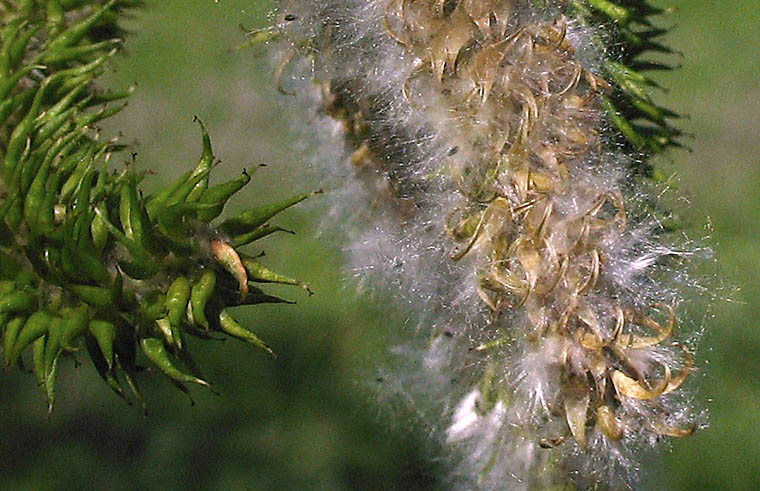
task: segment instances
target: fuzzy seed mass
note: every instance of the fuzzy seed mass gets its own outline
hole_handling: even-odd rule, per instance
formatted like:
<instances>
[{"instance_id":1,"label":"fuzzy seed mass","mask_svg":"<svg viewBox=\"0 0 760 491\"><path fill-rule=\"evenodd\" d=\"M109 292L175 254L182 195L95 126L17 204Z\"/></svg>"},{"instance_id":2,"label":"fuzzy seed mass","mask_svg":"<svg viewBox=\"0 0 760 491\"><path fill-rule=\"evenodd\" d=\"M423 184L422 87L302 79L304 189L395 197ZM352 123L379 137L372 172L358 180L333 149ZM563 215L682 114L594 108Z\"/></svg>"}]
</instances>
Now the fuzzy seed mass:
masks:
<instances>
[{"instance_id":1,"label":"fuzzy seed mass","mask_svg":"<svg viewBox=\"0 0 760 491\"><path fill-rule=\"evenodd\" d=\"M349 180L338 200L355 219L348 250L360 274L398 289L406 305L419 312L422 347L405 349L427 375L403 375L436 395L445 422L438 434L462 456L454 479L486 489L542 489L563 484L581 488L618 487L636 481L636 452L666 437L686 437L701 423L701 414L682 389L693 370L693 335L683 335L679 312L685 295L698 284L680 271L695 251L667 235L643 176L648 154L674 142L675 132L664 119L675 114L653 105L643 87L654 83L628 65L635 57L603 49L614 35L642 40L651 29L647 16L657 12L642 2L487 0L281 0L275 33L280 39L276 80L281 92L297 94L313 103L318 133L326 136L323 147L346 145ZM660 111L652 117L618 107L644 107L646 103ZM326 174L346 174L343 168L326 168Z\"/></svg>"}]
</instances>

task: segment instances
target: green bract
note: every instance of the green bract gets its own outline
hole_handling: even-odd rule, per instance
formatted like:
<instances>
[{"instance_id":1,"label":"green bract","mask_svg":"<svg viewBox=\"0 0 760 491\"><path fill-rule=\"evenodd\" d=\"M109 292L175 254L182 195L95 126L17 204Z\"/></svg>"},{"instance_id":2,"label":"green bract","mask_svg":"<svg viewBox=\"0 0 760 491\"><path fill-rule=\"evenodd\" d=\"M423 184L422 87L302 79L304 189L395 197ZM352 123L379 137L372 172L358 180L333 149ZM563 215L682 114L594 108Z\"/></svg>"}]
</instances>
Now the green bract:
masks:
<instances>
[{"instance_id":1,"label":"green bract","mask_svg":"<svg viewBox=\"0 0 760 491\"><path fill-rule=\"evenodd\" d=\"M89 1L66 0L24 1L0 3L0 179L0 325L2 329L4 362L9 365L24 365L24 351L30 351L34 371L51 408L54 401L58 359L84 347L98 372L116 393L126 399L123 381L142 405L142 398L135 382L140 353L181 388L188 382L206 385L182 339L188 334L206 339L225 334L271 351L258 337L238 324L226 309L239 305L282 302L251 284L261 282L305 285L271 271L236 249L281 229L266 223L276 214L306 198L304 194L274 205L254 207L215 225L210 222L220 215L228 199L251 181L247 171L228 182L209 187L209 176L215 164L210 138L202 124L202 153L197 165L176 182L147 196L138 187L144 176L130 164L113 173L106 164L111 155L124 147L111 141L101 142L91 125L118 112L125 106L109 104L126 98L132 91L115 92L98 90L92 85L121 42L117 21L124 10L141 4L134 0Z\"/></svg>"}]
</instances>

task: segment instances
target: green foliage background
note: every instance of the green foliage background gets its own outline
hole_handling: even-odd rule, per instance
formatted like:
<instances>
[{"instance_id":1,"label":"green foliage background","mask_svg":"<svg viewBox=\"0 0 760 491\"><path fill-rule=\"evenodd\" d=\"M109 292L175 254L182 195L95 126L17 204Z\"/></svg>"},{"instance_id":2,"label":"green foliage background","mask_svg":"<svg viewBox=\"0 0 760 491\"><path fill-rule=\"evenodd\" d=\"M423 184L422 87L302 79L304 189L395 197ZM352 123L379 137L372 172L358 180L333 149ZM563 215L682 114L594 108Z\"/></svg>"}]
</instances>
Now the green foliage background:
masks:
<instances>
[{"instance_id":1,"label":"green foliage background","mask_svg":"<svg viewBox=\"0 0 760 491\"><path fill-rule=\"evenodd\" d=\"M191 408L188 399L159 377L144 380L150 415L146 418L113 395L89 367L61 369L58 403L50 417L32 376L6 369L0 376L0 479L5 489L137 489L419 489L434 488L435 466L425 462L424 442L416 440L410 420L395 421L383 415L361 383L374 352L383 349L382 335L388 321L369 313L367 302L351 294L352 285L342 280L340 253L328 237L314 238L329 198L319 197L288 211L278 223L298 231L297 237L270 237L265 244L269 265L306 280L317 293L311 298L289 289L272 291L299 302L295 307L264 306L244 320L280 354L276 361L242 343L226 342L198 348L197 358L222 396L195 389L196 405ZM658 4L677 7L670 43L684 51L683 69L657 76L670 90L669 105L692 116L681 125L697 136L690 144L694 152L677 151L658 163L667 174L677 174L680 193L689 199L680 217L693 237L705 237L715 251L724 285L711 284L718 298L695 318L707 329L701 348L702 371L692 382L709 401L711 427L675 444L663 462L652 462L644 486L648 489L751 489L760 481L760 301L760 83L754 65L760 57L760 1L735 2L668 0ZM106 125L107 134L122 130L125 142L138 141L138 166L158 172L150 182L173 180L185 170L172 164L195 161L201 148L193 115L204 118L222 165L217 175L237 174L242 167L268 163L229 211L266 197L279 199L316 186L298 156L302 143L281 116L293 102L275 92L268 63L256 50L230 51L244 39L237 25L266 26L270 2L253 0L152 1L129 25L135 31L107 84L117 86L139 83L129 107Z\"/></svg>"}]
</instances>

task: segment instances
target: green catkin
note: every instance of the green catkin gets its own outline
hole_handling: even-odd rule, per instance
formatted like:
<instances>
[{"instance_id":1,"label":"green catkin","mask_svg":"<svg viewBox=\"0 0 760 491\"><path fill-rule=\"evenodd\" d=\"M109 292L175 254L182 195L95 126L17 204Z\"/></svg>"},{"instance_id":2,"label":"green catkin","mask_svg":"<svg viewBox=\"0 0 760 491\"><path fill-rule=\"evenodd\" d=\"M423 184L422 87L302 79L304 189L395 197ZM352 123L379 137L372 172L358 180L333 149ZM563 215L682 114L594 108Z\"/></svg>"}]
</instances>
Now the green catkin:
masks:
<instances>
[{"instance_id":1,"label":"green catkin","mask_svg":"<svg viewBox=\"0 0 760 491\"><path fill-rule=\"evenodd\" d=\"M208 339L215 333L226 334L217 317L225 307L280 300L248 287L249 279L243 267L230 271L216 256L209 244L225 250L227 265L240 263L238 246L230 246L220 224L210 223L222 213L227 201L252 179L248 174L208 187L215 161L210 136L201 121L201 155L194 168L176 182L145 196L139 187L143 177L132 163L114 171L107 163L112 154L126 147L113 141L101 141L92 125L119 112L125 106L112 104L128 97L135 89L105 91L92 85L121 46L124 32L118 24L123 16L143 2L135 0L53 1L5 2L0 12L0 260L0 326L2 330L4 362L9 365L20 365L25 351L30 350L35 373L48 405L52 409L61 353L80 353L83 345L97 372L117 395L146 407L138 386L138 351L177 387L187 390L181 382L208 383L193 375L184 374L176 363L184 363L192 373L200 373L182 337L186 334ZM258 233L264 226L235 222L239 234ZM287 206L275 205L269 216ZM122 381L127 383L131 397L122 389Z\"/></svg>"}]
</instances>

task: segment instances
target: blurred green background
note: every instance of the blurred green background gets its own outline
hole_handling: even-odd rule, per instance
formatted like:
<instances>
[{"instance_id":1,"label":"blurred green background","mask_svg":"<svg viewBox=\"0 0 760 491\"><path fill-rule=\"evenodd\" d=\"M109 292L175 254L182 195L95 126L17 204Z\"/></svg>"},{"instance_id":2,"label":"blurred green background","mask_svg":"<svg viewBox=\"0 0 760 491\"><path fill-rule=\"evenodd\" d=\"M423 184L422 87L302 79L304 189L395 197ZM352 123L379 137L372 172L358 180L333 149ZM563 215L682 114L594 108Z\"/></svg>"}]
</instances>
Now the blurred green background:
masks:
<instances>
[{"instance_id":1,"label":"blurred green background","mask_svg":"<svg viewBox=\"0 0 760 491\"><path fill-rule=\"evenodd\" d=\"M328 237L316 238L327 200L319 197L284 214L278 224L299 231L296 237L270 237L265 244L268 264L308 282L317 293L311 298L291 289L270 289L299 303L293 307L266 306L249 311L248 322L280 355L274 360L240 343L216 343L193 350L221 396L194 389L195 405L161 379L143 381L150 412L147 418L115 397L87 364L75 369L70 362L61 371L57 406L50 417L32 376L5 369L0 377L0 481L4 489L434 489L440 471L424 457L431 451L413 430L411 417L383 415L362 383L375 352L383 349L383 319L367 314L371 306L352 293L351 282L343 279L339 249ZM681 125L697 137L686 142L694 152L676 151L658 163L665 172L679 178L680 193L689 199L681 216L692 237L701 238L715 250L721 282L709 283L716 296L709 309L694 313L696 325L706 328L700 351L701 373L690 382L710 409L710 428L678 442L646 476L642 489L760 489L760 298L760 80L755 69L760 59L760 1L733 2L672 0L658 4L678 8L667 20L675 26L669 42L685 52L682 70L657 76L669 88L668 103L691 117ZM253 0L153 1L128 24L134 31L126 57L120 57L106 83L113 86L139 85L129 107L106 127L123 133L125 141L138 143L138 165L158 172L147 183L172 180L197 159L200 149L199 129L191 120L197 114L208 126L217 156L223 161L217 176L261 163L268 164L233 206L239 208L263 198L282 197L317 185L305 167L305 145L287 119L281 117L293 102L275 92L268 62L256 50L232 51L244 39L240 24L250 28L266 25L270 2Z\"/></svg>"}]
</instances>

